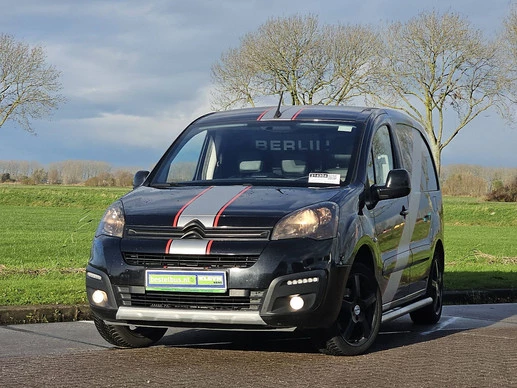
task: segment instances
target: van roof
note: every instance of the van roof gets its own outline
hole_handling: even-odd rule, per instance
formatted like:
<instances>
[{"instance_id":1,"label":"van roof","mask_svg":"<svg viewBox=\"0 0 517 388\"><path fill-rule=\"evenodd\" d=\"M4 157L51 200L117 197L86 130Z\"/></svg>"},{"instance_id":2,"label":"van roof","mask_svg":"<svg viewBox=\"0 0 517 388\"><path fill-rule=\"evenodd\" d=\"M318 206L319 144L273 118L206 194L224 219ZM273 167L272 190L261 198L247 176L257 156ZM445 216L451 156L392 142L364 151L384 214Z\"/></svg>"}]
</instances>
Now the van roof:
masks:
<instances>
[{"instance_id":1,"label":"van roof","mask_svg":"<svg viewBox=\"0 0 517 388\"><path fill-rule=\"evenodd\" d=\"M214 125L232 122L267 121L316 120L333 120L359 122L363 123L373 116L377 116L383 114L387 114L397 122L404 122L416 126L417 124L406 115L401 112L392 109L351 106L300 105L294 106L280 106L280 117L275 117L277 106L249 108L229 110L225 111L213 112L201 117L194 122L198 125Z\"/></svg>"}]
</instances>

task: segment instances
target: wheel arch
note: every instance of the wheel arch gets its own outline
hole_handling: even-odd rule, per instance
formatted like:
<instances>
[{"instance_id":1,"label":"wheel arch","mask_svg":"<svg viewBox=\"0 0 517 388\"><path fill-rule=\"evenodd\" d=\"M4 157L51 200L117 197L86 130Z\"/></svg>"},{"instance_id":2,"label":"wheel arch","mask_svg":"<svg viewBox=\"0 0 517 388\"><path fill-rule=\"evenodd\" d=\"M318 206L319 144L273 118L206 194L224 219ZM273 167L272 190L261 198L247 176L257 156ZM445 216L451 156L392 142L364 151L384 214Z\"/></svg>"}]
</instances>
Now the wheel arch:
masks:
<instances>
[{"instance_id":1,"label":"wheel arch","mask_svg":"<svg viewBox=\"0 0 517 388\"><path fill-rule=\"evenodd\" d=\"M357 250L353 259L352 266L358 263L365 265L371 272L377 276L379 271L379 264L373 249L368 244L362 244Z\"/></svg>"},{"instance_id":2,"label":"wheel arch","mask_svg":"<svg viewBox=\"0 0 517 388\"><path fill-rule=\"evenodd\" d=\"M440 267L440 268L443 272L444 268L445 262L445 252L443 242L440 238L436 243L435 246L434 253L434 257L436 257L439 263Z\"/></svg>"},{"instance_id":3,"label":"wheel arch","mask_svg":"<svg viewBox=\"0 0 517 388\"><path fill-rule=\"evenodd\" d=\"M378 248L372 240L367 239L362 241L362 244L358 244L354 252L353 258L351 262L351 268L355 265L360 263L367 267L373 276L382 291L383 277L383 269L382 260Z\"/></svg>"}]
</instances>

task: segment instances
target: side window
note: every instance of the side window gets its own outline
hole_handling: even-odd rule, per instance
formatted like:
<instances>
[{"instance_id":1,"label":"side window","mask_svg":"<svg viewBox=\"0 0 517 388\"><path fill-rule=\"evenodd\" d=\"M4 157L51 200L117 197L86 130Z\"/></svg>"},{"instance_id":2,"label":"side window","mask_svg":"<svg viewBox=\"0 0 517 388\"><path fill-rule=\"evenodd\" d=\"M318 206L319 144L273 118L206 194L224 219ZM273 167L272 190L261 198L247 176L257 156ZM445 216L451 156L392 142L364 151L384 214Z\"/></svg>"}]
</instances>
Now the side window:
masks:
<instances>
[{"instance_id":1,"label":"side window","mask_svg":"<svg viewBox=\"0 0 517 388\"><path fill-rule=\"evenodd\" d=\"M416 182L413 182L413 186L416 190L416 183L420 180L420 191L423 192L438 190L438 180L433 161L433 158L427 143L420 132L414 128L407 126L399 125L397 129L397 134L401 147L401 153L403 166L410 174L412 181L417 180Z\"/></svg>"},{"instance_id":2,"label":"side window","mask_svg":"<svg viewBox=\"0 0 517 388\"><path fill-rule=\"evenodd\" d=\"M433 161L433 157L426 142L420 133L418 133L418 136L415 136L417 142L421 143L420 148L422 155L421 159L422 161L422 174L421 183L422 191L434 191L438 190L438 180Z\"/></svg>"},{"instance_id":3,"label":"side window","mask_svg":"<svg viewBox=\"0 0 517 388\"><path fill-rule=\"evenodd\" d=\"M368 167L368 178L371 184L375 184L380 186L385 185L389 171L392 170L394 165L393 160L393 156L392 145L389 131L387 126L381 126L374 135L371 152L369 156Z\"/></svg>"},{"instance_id":4,"label":"side window","mask_svg":"<svg viewBox=\"0 0 517 388\"><path fill-rule=\"evenodd\" d=\"M401 150L401 157L402 167L407 170L410 176L412 176L413 168L413 162L414 138L413 136L416 131L411 127L403 125L398 125L397 127L396 134L399 141L400 146Z\"/></svg>"}]
</instances>

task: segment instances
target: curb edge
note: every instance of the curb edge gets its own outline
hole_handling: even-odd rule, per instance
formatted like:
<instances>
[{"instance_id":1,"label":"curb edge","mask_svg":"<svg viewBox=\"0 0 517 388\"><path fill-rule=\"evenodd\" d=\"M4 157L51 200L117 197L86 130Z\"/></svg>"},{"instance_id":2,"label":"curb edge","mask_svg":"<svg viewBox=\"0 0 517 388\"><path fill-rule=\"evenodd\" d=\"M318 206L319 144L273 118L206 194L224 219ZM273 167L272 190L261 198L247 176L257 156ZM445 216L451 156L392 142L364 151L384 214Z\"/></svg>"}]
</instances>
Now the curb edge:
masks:
<instances>
[{"instance_id":1,"label":"curb edge","mask_svg":"<svg viewBox=\"0 0 517 388\"><path fill-rule=\"evenodd\" d=\"M67 322L83 320L91 320L91 311L88 304L79 304L75 305L38 305L16 306L0 306L0 325L28 324L33 323ZM517 288L515 289L475 290L450 290L444 291L444 304L448 305L457 304L483 304L506 303L517 303Z\"/></svg>"}]
</instances>

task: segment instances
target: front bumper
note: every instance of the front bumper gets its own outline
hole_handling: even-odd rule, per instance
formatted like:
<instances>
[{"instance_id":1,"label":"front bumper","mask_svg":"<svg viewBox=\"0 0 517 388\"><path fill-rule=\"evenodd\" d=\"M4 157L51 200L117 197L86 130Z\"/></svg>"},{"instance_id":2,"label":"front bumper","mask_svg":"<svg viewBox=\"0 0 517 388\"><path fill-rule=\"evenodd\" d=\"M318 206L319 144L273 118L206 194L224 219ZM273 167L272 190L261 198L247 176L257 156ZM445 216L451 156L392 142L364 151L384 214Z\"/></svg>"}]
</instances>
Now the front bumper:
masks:
<instances>
[{"instance_id":1,"label":"front bumper","mask_svg":"<svg viewBox=\"0 0 517 388\"><path fill-rule=\"evenodd\" d=\"M156 324L161 325L166 324L166 326L175 324L186 325L196 325L214 327L236 326L241 327L264 327L268 325L261 318L259 312L247 311L223 311L180 309L147 308L129 307L123 306L117 309L116 317L117 321L128 322L141 322L150 325Z\"/></svg>"},{"instance_id":2,"label":"front bumper","mask_svg":"<svg viewBox=\"0 0 517 388\"><path fill-rule=\"evenodd\" d=\"M145 289L145 268L128 265L122 257L113 239L103 238L94 243L93 256L87 268L86 286L91 308L96 315L112 324L128 324L140 326L263 328L297 327L302 328L327 327L335 321L340 308L349 267L335 265L332 256L333 241L300 241L295 244L291 241L270 242L261 254L259 260L249 268L227 268L228 289L225 295L193 295L188 293L162 292L150 292ZM106 292L106 300L95 304L92 296L95 289ZM290 305L290 301L295 295L303 300L303 307L295 311Z\"/></svg>"}]
</instances>

